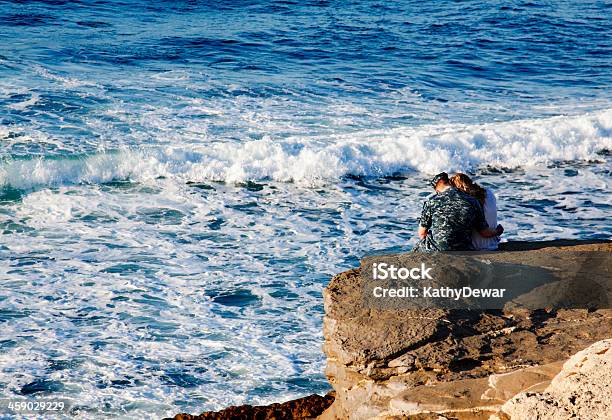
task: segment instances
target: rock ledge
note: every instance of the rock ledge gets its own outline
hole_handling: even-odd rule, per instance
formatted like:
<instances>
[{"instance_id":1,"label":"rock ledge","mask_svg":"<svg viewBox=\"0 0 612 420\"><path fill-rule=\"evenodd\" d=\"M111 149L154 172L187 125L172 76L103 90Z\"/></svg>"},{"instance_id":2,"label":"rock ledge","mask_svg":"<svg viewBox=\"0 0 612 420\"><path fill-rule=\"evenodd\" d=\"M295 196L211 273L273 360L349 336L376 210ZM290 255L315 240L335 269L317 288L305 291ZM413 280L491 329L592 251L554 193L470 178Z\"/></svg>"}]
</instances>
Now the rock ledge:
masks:
<instances>
[{"instance_id":1,"label":"rock ledge","mask_svg":"<svg viewBox=\"0 0 612 420\"><path fill-rule=\"evenodd\" d=\"M573 360L572 356L596 342L612 337L612 309L588 310L584 309L544 310L510 309L483 311L453 309L393 310L373 309L362 305L362 279L358 267L335 276L324 291L325 315L324 321L325 351L328 360L326 374L336 393L336 400L320 419L356 419L387 418L435 419L548 418L546 412L559 414L579 412L573 411L561 404L556 412L550 407L555 398L568 400L568 389L580 390L577 384L557 379L557 375ZM550 257L564 267L572 267L570 252L612 252L612 241L550 241L543 243L507 243L491 257L512 262L534 261L543 256ZM595 388L609 400L605 404L592 397L587 400L575 399L590 417L609 409L610 389ZM612 377L612 365L600 358L597 362L598 369L608 378ZM596 388L588 381L581 386ZM590 380L602 384L594 375ZM388 257L402 260L402 255Z\"/></svg>"}]
</instances>

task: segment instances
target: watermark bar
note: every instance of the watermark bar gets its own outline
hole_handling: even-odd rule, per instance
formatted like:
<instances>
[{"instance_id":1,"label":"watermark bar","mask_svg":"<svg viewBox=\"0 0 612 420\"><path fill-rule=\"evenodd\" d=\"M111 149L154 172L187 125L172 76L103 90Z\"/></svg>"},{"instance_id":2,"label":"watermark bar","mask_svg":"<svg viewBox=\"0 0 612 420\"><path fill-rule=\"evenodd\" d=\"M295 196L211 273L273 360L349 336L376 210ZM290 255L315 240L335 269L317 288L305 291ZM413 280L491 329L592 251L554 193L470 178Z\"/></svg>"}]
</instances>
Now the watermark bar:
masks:
<instances>
[{"instance_id":1,"label":"watermark bar","mask_svg":"<svg viewBox=\"0 0 612 420\"><path fill-rule=\"evenodd\" d=\"M500 309L523 308L531 310L542 309L612 309L612 253L593 251L565 251L556 253L534 252L516 252L460 253L446 252L426 254L418 253L363 258L360 271L363 288L363 299L366 307L381 309L394 309L398 310L428 308L455 309Z\"/></svg>"}]
</instances>

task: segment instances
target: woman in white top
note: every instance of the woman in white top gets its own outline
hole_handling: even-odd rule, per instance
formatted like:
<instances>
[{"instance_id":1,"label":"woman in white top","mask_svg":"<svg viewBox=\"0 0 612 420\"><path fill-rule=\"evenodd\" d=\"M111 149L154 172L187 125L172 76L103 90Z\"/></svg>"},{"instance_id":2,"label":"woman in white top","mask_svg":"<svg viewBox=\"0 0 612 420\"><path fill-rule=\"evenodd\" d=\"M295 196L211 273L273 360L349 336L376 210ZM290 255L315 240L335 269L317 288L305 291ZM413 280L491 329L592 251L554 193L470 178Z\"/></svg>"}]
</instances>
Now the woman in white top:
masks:
<instances>
[{"instance_id":1,"label":"woman in white top","mask_svg":"<svg viewBox=\"0 0 612 420\"><path fill-rule=\"evenodd\" d=\"M483 208L485 219L490 228L497 226L497 220L496 197L490 189L486 189L475 183L471 179L468 175L461 173L457 173L450 178L450 182L453 187L470 195L477 199L481 204ZM472 232L472 244L475 250L497 250L500 239L499 236L485 238L475 231Z\"/></svg>"}]
</instances>

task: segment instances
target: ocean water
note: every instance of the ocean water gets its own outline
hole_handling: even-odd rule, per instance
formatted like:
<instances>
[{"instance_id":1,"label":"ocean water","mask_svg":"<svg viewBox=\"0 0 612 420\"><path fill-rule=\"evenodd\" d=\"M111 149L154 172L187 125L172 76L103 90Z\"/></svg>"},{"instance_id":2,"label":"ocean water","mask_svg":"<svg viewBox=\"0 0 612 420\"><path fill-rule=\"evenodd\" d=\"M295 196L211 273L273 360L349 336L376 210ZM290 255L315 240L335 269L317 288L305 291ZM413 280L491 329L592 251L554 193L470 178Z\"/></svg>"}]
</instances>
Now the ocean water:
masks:
<instances>
[{"instance_id":1,"label":"ocean water","mask_svg":"<svg viewBox=\"0 0 612 420\"><path fill-rule=\"evenodd\" d=\"M157 418L182 412L194 413L242 403L265 404L330 390L323 373L321 291L332 275L355 265L364 254L408 250L415 244L415 229L423 199L431 192L426 181L436 171L466 170L495 191L506 239L608 238L612 235L610 185L612 138L612 6L607 1L259 1L203 2L51 1L0 1L0 397L53 397L70 399L74 408L65 417Z\"/></svg>"}]
</instances>

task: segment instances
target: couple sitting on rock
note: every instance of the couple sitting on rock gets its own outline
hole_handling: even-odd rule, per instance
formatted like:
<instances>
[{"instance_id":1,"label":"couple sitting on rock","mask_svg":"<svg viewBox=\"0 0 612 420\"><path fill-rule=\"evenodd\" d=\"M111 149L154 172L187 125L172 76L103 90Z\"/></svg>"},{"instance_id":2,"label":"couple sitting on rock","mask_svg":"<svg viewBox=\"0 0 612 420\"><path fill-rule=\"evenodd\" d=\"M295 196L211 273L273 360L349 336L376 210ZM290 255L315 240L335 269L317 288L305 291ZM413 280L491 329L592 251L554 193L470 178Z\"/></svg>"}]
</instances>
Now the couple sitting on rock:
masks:
<instances>
[{"instance_id":1,"label":"couple sitting on rock","mask_svg":"<svg viewBox=\"0 0 612 420\"><path fill-rule=\"evenodd\" d=\"M431 182L436 193L428 198L423 207L418 233L420 241L415 250L420 251L458 251L481 250L496 250L499 242L499 237L503 232L503 227L497 223L496 199L491 190L483 188L474 182L465 174L458 173L450 178L447 173L443 172L434 177Z\"/></svg>"}]
</instances>

